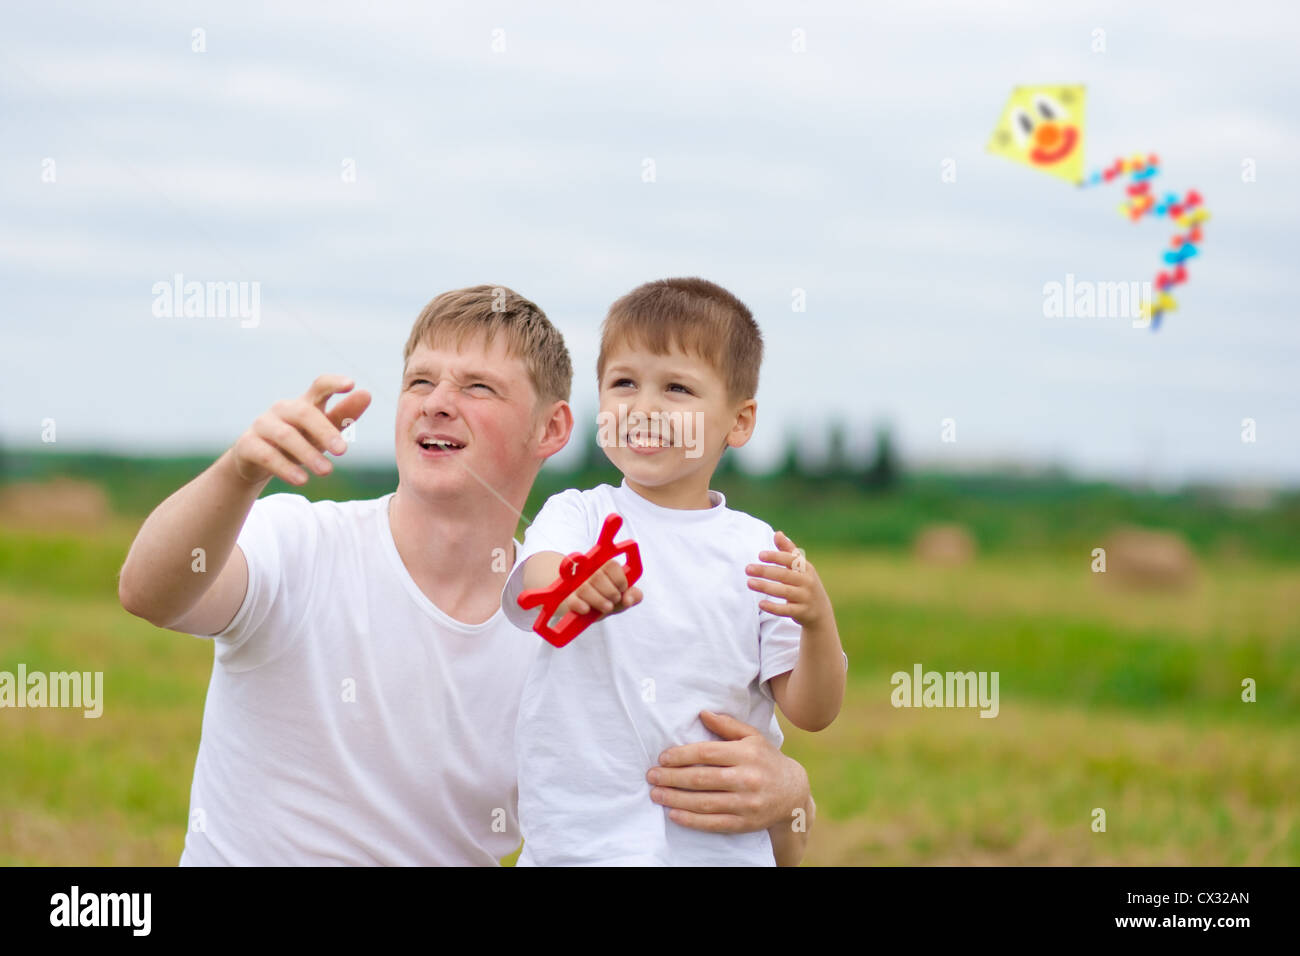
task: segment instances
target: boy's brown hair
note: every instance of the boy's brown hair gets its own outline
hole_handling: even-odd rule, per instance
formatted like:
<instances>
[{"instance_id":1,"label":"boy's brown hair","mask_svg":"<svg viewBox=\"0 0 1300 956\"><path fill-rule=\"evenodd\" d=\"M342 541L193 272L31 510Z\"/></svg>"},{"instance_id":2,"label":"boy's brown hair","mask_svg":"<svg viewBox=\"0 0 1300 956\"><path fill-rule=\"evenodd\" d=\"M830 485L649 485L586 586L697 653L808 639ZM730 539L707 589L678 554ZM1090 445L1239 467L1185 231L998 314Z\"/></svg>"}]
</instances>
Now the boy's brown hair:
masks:
<instances>
[{"instance_id":1,"label":"boy's brown hair","mask_svg":"<svg viewBox=\"0 0 1300 956\"><path fill-rule=\"evenodd\" d=\"M645 283L614 302L602 326L600 351L597 366L597 384L602 380L607 358L616 344L636 344L662 356L674 348L700 356L716 369L726 384L729 400L735 402L755 397L763 352L762 335L749 310L736 296L714 283L700 278L670 278Z\"/></svg>"},{"instance_id":2,"label":"boy's brown hair","mask_svg":"<svg viewBox=\"0 0 1300 956\"><path fill-rule=\"evenodd\" d=\"M507 353L523 360L537 396L539 409L557 400L569 401L572 381L572 363L562 336L536 304L504 286L481 285L447 292L437 296L426 305L414 323L404 351L404 364L421 343L434 348L450 340L459 349L469 335L483 334L486 347L490 348L496 333L505 336Z\"/></svg>"}]
</instances>

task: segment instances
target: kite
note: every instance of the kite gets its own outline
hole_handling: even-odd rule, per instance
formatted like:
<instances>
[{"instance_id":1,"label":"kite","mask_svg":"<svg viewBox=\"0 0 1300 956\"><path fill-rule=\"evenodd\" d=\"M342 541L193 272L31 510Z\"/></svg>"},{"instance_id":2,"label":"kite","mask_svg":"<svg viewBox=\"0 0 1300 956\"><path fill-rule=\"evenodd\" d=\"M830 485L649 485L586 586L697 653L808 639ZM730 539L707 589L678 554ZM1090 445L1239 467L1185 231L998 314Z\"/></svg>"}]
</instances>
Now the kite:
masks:
<instances>
[{"instance_id":1,"label":"kite","mask_svg":"<svg viewBox=\"0 0 1300 956\"><path fill-rule=\"evenodd\" d=\"M1084 176L1085 88L1081 85L1045 85L1015 87L988 145L989 151L1086 188L1129 176L1125 200L1119 210L1134 223L1149 215L1166 217L1180 228L1162 257L1165 267L1155 275L1153 298L1142 303L1142 318L1148 319L1153 330L1158 329L1163 314L1178 308L1170 290L1188 279L1186 262L1199 254L1203 236L1202 225L1210 218L1203 199L1195 189L1188 190L1181 199L1170 191L1158 197L1151 183L1161 170L1158 156L1151 154L1116 159L1110 166Z\"/></svg>"}]
</instances>

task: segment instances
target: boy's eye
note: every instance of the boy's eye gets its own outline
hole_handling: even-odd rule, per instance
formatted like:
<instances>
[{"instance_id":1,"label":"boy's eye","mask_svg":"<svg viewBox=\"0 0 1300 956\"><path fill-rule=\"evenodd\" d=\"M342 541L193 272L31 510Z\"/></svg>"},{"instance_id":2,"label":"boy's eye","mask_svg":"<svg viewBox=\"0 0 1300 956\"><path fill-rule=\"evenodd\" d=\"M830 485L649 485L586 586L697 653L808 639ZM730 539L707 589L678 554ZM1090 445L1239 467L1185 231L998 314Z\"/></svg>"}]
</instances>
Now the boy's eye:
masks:
<instances>
[{"instance_id":1,"label":"boy's eye","mask_svg":"<svg viewBox=\"0 0 1300 956\"><path fill-rule=\"evenodd\" d=\"M623 378L614 381L611 386L616 388L632 384L630 379Z\"/></svg>"},{"instance_id":2,"label":"boy's eye","mask_svg":"<svg viewBox=\"0 0 1300 956\"><path fill-rule=\"evenodd\" d=\"M692 394L689 388L679 383L671 383L668 388L672 389L677 388L688 394Z\"/></svg>"}]
</instances>

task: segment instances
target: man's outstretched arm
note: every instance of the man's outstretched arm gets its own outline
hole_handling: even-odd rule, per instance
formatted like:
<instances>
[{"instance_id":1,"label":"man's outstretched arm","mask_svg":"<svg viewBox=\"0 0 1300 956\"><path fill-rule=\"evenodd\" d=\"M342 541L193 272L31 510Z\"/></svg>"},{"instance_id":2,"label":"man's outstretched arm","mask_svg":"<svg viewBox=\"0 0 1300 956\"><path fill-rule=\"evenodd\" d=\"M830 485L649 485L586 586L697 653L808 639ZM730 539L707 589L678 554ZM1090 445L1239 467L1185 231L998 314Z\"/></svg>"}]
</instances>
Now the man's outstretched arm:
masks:
<instances>
[{"instance_id":1,"label":"man's outstretched arm","mask_svg":"<svg viewBox=\"0 0 1300 956\"><path fill-rule=\"evenodd\" d=\"M247 570L242 553L234 545L253 504L273 475L299 486L309 479L299 464L325 475L333 468L322 453L326 448L339 455L347 448L337 427L345 418L357 419L369 404L370 394L360 390L337 404L327 415L323 407L331 395L352 390L352 381L341 376L320 376L302 398L278 403L262 416L214 464L159 505L144 522L131 547L119 577L119 599L126 610L160 627L207 635L222 630L232 620L243 601L247 586ZM193 566L195 548L203 548L208 573L195 573Z\"/></svg>"},{"instance_id":2,"label":"man's outstretched arm","mask_svg":"<svg viewBox=\"0 0 1300 956\"><path fill-rule=\"evenodd\" d=\"M669 808L672 821L697 829L719 832L750 832L766 829L771 836L777 865L797 866L803 856L815 812L806 771L799 763L781 753L757 729L728 716L702 711L700 717L707 728L725 739L672 747L660 755L660 763L646 774L652 786L651 799Z\"/></svg>"}]
</instances>

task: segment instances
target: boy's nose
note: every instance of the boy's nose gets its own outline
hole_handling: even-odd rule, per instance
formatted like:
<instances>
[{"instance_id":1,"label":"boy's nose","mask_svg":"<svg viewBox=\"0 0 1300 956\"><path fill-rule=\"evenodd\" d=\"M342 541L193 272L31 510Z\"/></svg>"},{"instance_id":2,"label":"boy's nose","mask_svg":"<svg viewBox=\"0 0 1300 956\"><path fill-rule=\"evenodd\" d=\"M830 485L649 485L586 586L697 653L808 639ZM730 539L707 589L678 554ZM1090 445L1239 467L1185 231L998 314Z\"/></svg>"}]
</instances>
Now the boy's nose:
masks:
<instances>
[{"instance_id":1,"label":"boy's nose","mask_svg":"<svg viewBox=\"0 0 1300 956\"><path fill-rule=\"evenodd\" d=\"M660 417L661 413L659 409L649 407L645 404L639 402L633 404L629 410L628 418L630 431L639 428L648 427Z\"/></svg>"}]
</instances>

